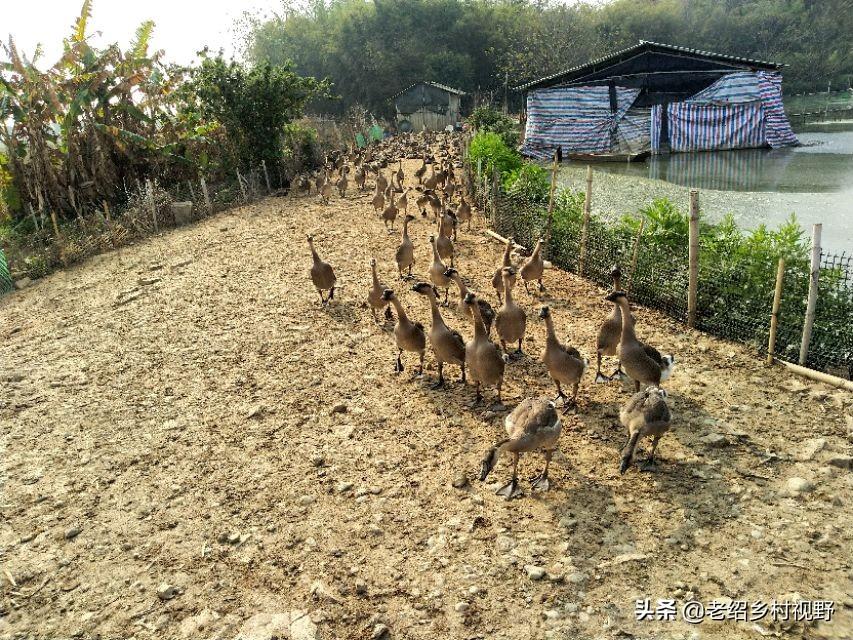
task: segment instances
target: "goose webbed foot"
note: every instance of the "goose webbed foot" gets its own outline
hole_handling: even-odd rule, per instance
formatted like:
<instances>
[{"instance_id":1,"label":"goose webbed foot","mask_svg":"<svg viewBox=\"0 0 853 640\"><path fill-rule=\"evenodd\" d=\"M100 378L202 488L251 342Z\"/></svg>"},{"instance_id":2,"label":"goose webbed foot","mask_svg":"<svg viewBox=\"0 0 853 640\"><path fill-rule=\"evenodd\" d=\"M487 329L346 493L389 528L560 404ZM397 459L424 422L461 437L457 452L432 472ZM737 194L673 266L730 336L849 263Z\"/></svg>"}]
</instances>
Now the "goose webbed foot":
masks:
<instances>
[{"instance_id":1,"label":"goose webbed foot","mask_svg":"<svg viewBox=\"0 0 853 640\"><path fill-rule=\"evenodd\" d=\"M507 483L495 491L496 495L504 496L508 500L518 497L522 495L517 478L514 477Z\"/></svg>"},{"instance_id":2,"label":"goose webbed foot","mask_svg":"<svg viewBox=\"0 0 853 640\"><path fill-rule=\"evenodd\" d=\"M605 376L601 373L600 369L596 375L595 379L595 383L605 383L611 381L613 378L613 376Z\"/></svg>"},{"instance_id":3,"label":"goose webbed foot","mask_svg":"<svg viewBox=\"0 0 853 640\"><path fill-rule=\"evenodd\" d=\"M628 377L620 367L609 376L608 380L613 380L624 381L628 379Z\"/></svg>"},{"instance_id":4,"label":"goose webbed foot","mask_svg":"<svg viewBox=\"0 0 853 640\"><path fill-rule=\"evenodd\" d=\"M547 473L543 471L541 474L531 479L531 487L535 490L542 491L544 492L550 490L551 486Z\"/></svg>"},{"instance_id":5,"label":"goose webbed foot","mask_svg":"<svg viewBox=\"0 0 853 640\"><path fill-rule=\"evenodd\" d=\"M395 373L401 373L404 371L404 367L400 356L399 358L399 355L395 363L395 367L394 369Z\"/></svg>"},{"instance_id":6,"label":"goose webbed foot","mask_svg":"<svg viewBox=\"0 0 853 640\"><path fill-rule=\"evenodd\" d=\"M436 382L428 387L432 390L441 390L446 389L446 384L444 379L443 378L439 378Z\"/></svg>"},{"instance_id":7,"label":"goose webbed foot","mask_svg":"<svg viewBox=\"0 0 853 640\"><path fill-rule=\"evenodd\" d=\"M657 465L656 465L653 457L650 457L640 462L639 469L642 472L653 472L657 470Z\"/></svg>"},{"instance_id":8,"label":"goose webbed foot","mask_svg":"<svg viewBox=\"0 0 853 640\"><path fill-rule=\"evenodd\" d=\"M572 412L577 412L578 406L576 400L565 398L563 404L563 408L562 415L566 415Z\"/></svg>"},{"instance_id":9,"label":"goose webbed foot","mask_svg":"<svg viewBox=\"0 0 853 640\"><path fill-rule=\"evenodd\" d=\"M541 279L538 282L539 287L539 291L542 292L545 290L544 286Z\"/></svg>"}]
</instances>

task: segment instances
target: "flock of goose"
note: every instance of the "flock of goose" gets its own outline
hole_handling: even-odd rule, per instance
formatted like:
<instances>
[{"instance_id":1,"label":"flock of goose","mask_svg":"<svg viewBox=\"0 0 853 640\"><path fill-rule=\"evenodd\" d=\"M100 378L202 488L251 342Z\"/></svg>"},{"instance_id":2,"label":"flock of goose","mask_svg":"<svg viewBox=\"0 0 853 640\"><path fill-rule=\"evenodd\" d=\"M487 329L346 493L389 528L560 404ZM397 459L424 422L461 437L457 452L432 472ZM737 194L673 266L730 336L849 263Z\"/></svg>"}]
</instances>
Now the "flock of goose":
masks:
<instances>
[{"instance_id":1,"label":"flock of goose","mask_svg":"<svg viewBox=\"0 0 853 640\"><path fill-rule=\"evenodd\" d=\"M351 167L356 188L365 192L369 175L374 174L373 209L391 234L398 216L403 218L400 242L394 255L400 282L414 279L415 252L408 225L417 217L407 213L412 200L424 219L431 211L436 231L429 236L433 256L426 281L415 282L410 289L425 298L431 310L431 327L412 320L394 289L380 282L376 260L371 260L372 284L365 298L377 324L382 311L386 321L394 321L393 335L397 352L393 370L398 373L404 371L403 355L409 353L419 357L417 375L422 377L428 345L435 359L438 375L432 389L446 388L445 366L459 366L462 384L474 383L477 403L481 402L483 387L495 387L498 404L508 365L523 356L522 345L527 329L527 314L513 297L519 276L529 296L533 282L543 291L545 238L540 238L532 252L518 268L512 263L516 245L509 239L501 262L491 280L499 305L496 311L483 296L468 289L455 265L457 232L462 223L470 225L472 210L464 195L472 190L469 175L460 169L458 139L442 134L423 133L398 137L368 150L335 153L328 158L325 167L312 179L306 176L295 181L296 192L310 194L313 186L322 202L328 203L335 186L343 198L348 190ZM620 473L630 468L640 438L651 437L651 451L641 469L652 469L658 441L670 428L671 418L666 391L659 386L672 372L675 359L638 340L627 295L621 288L621 273L617 265L612 271L613 290L604 298L613 304L611 313L602 321L597 338L597 382L629 378L635 383L635 392L620 409L620 421L628 432L628 439L620 454ZM545 470L530 482L533 490L549 490L548 469L563 427L556 403L561 400L563 415L576 408L578 389L589 363L576 348L561 343L556 334L553 315L548 306L541 306L538 316L545 324L547 341L541 358L558 391L555 399L530 397L523 400L505 419L506 437L490 448L482 461L480 479L485 481L503 453L512 457L512 479L496 491L509 500L520 495L517 470L520 454L538 451L544 452ZM310 274L324 306L333 299L337 280L333 269L317 252L312 235L307 238L313 261ZM473 324L473 336L469 341L447 324L440 307L454 307ZM418 186L404 187L403 157L421 158L423 164L413 173ZM602 356L617 356L619 365L610 377L601 373ZM451 287L458 289L458 303L452 304L448 298ZM391 165L390 180L382 171ZM494 327L498 345L491 336Z\"/></svg>"}]
</instances>

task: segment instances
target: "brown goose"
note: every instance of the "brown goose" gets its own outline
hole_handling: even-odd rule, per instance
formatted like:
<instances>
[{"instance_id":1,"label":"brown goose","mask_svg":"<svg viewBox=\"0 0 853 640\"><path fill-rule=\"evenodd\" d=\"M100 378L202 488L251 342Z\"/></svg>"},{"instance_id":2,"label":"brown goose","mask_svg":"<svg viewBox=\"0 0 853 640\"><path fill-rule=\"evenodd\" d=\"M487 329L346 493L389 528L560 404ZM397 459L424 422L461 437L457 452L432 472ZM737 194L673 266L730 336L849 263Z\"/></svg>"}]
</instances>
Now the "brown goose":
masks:
<instances>
[{"instance_id":1,"label":"brown goose","mask_svg":"<svg viewBox=\"0 0 853 640\"><path fill-rule=\"evenodd\" d=\"M438 368L438 380L432 388L437 389L444 387L443 367L445 363L457 365L461 367L461 382L465 384L465 345L463 337L458 332L451 329L447 326L440 312L434 289L429 283L422 282L416 284L411 288L417 293L427 296L431 306L432 323L429 333L429 340L436 357Z\"/></svg>"},{"instance_id":2,"label":"brown goose","mask_svg":"<svg viewBox=\"0 0 853 640\"><path fill-rule=\"evenodd\" d=\"M545 398L525 398L504 421L508 437L495 444L487 453L481 464L480 480L485 481L489 474L496 465L501 454L505 452L510 453L513 459L513 472L511 480L495 492L511 500L521 494L518 487L517 470L520 454L542 450L545 458L545 467L540 475L531 480L532 489L547 491L550 487L548 472L551 458L558 445L562 427L561 419L557 414L554 403Z\"/></svg>"},{"instance_id":3,"label":"brown goose","mask_svg":"<svg viewBox=\"0 0 853 640\"><path fill-rule=\"evenodd\" d=\"M622 328L622 322L621 307L614 302L612 311L600 326L597 338L597 369L595 381L599 383L623 377L621 362L617 362L617 369L607 378L601 372L602 356L614 356L618 354ZM613 280L613 291L619 291L621 287L621 268L615 264L610 274Z\"/></svg>"},{"instance_id":4,"label":"brown goose","mask_svg":"<svg viewBox=\"0 0 853 640\"><path fill-rule=\"evenodd\" d=\"M544 290L542 279L544 272L544 261L542 257L542 249L543 239L539 238L531 255L523 265L520 270L520 274L526 291L529 295L528 282L538 281L540 292Z\"/></svg>"},{"instance_id":5,"label":"brown goose","mask_svg":"<svg viewBox=\"0 0 853 640\"><path fill-rule=\"evenodd\" d=\"M377 172L375 184L377 193L384 193L388 187L388 180L379 169Z\"/></svg>"},{"instance_id":6,"label":"brown goose","mask_svg":"<svg viewBox=\"0 0 853 640\"><path fill-rule=\"evenodd\" d=\"M546 345L542 359L556 385L558 393L556 400L563 399L564 413L576 405L577 395L581 379L587 368L588 362L575 348L565 346L559 342L554 329L552 316L548 306L543 306L538 316L545 321L547 334ZM572 397L570 401L562 390L562 384L573 386Z\"/></svg>"},{"instance_id":7,"label":"brown goose","mask_svg":"<svg viewBox=\"0 0 853 640\"><path fill-rule=\"evenodd\" d=\"M512 297L512 292L516 279L515 269L506 266L503 270L504 288L504 302L497 312L495 322L496 330L504 352L507 353L507 344L518 342L516 354L523 355L522 342L526 329L526 315L523 309L516 304Z\"/></svg>"},{"instance_id":8,"label":"brown goose","mask_svg":"<svg viewBox=\"0 0 853 640\"><path fill-rule=\"evenodd\" d=\"M447 268L443 262L437 248L436 237L431 235L429 240L431 244L433 253L433 261L430 267L429 272L431 282L437 287L445 289L445 295L444 304L447 304L449 292L449 288L451 280L445 275Z\"/></svg>"},{"instance_id":9,"label":"brown goose","mask_svg":"<svg viewBox=\"0 0 853 640\"><path fill-rule=\"evenodd\" d=\"M408 317L402 304L391 289L386 289L383 293L383 299L393 304L397 313L397 321L394 328L394 334L398 352L395 368L395 372L399 373L404 371L402 360L402 352L407 351L419 354L420 367L418 372L419 376L423 374L423 370L426 342L426 338L423 325L418 322L412 322Z\"/></svg>"},{"instance_id":10,"label":"brown goose","mask_svg":"<svg viewBox=\"0 0 853 640\"><path fill-rule=\"evenodd\" d=\"M324 306L333 299L336 280L333 268L328 264L322 261L314 247L312 235L308 235L307 239L311 251L313 262L310 272L311 278L321 297L321 304ZM325 298L323 292L329 291L328 298Z\"/></svg>"},{"instance_id":11,"label":"brown goose","mask_svg":"<svg viewBox=\"0 0 853 640\"><path fill-rule=\"evenodd\" d=\"M473 218L470 205L465 199L464 194L461 197L459 205L456 212L456 219L460 225L467 222L467 228L470 232L472 219Z\"/></svg>"},{"instance_id":12,"label":"brown goose","mask_svg":"<svg viewBox=\"0 0 853 640\"><path fill-rule=\"evenodd\" d=\"M511 266L511 256L514 245L513 239L509 238L503 254L502 265L494 273L491 283L497 294L499 303L502 303L502 295L504 290L503 277L503 269Z\"/></svg>"},{"instance_id":13,"label":"brown goose","mask_svg":"<svg viewBox=\"0 0 853 640\"><path fill-rule=\"evenodd\" d=\"M384 209L385 205L385 196L383 191L377 188L372 199L372 203L374 210L375 214L381 214Z\"/></svg>"},{"instance_id":14,"label":"brown goose","mask_svg":"<svg viewBox=\"0 0 853 640\"><path fill-rule=\"evenodd\" d=\"M392 315L388 303L384 300L383 295L384 291L387 287L379 281L375 259L371 259L372 281L372 286L367 297L368 304L371 308L375 322L380 323L376 312L384 308L386 319L391 319Z\"/></svg>"},{"instance_id":15,"label":"brown goose","mask_svg":"<svg viewBox=\"0 0 853 640\"><path fill-rule=\"evenodd\" d=\"M401 280L412 277L412 269L415 262L414 251L414 246L408 234L408 224L415 219L414 216L406 215L403 221L403 225L401 237L401 242L396 251L395 258ZM408 274L404 276L403 271L408 268Z\"/></svg>"},{"instance_id":16,"label":"brown goose","mask_svg":"<svg viewBox=\"0 0 853 640\"><path fill-rule=\"evenodd\" d=\"M455 248L450 236L454 227L452 223L448 226L443 215L439 221L439 232L435 244L437 252L442 259L450 261L450 267L454 266L454 262Z\"/></svg>"},{"instance_id":17,"label":"brown goose","mask_svg":"<svg viewBox=\"0 0 853 640\"><path fill-rule=\"evenodd\" d=\"M460 299L458 310L462 313L472 318L473 312L465 302L466 297L469 292L456 268L450 268L445 271L445 276L449 278L459 287ZM478 296L477 301L486 328L487 334L489 334L495 317L495 312L489 303Z\"/></svg>"},{"instance_id":18,"label":"brown goose","mask_svg":"<svg viewBox=\"0 0 853 640\"><path fill-rule=\"evenodd\" d=\"M482 400L481 385L497 386L497 401L501 403L501 392L505 363L497 346L489 339L477 301L476 296L472 293L468 293L465 300L466 304L471 310L474 328L474 337L466 343L465 350L469 378L476 384L476 401L478 402Z\"/></svg>"},{"instance_id":19,"label":"brown goose","mask_svg":"<svg viewBox=\"0 0 853 640\"><path fill-rule=\"evenodd\" d=\"M640 342L636 337L633 319L631 315L625 291L615 291L605 296L606 300L617 303L620 307L622 318L622 330L620 340L619 355L621 363L627 375L635 381L635 391L639 392L641 384L658 386L671 375L675 360L671 355L662 356L657 350Z\"/></svg>"},{"instance_id":20,"label":"brown goose","mask_svg":"<svg viewBox=\"0 0 853 640\"><path fill-rule=\"evenodd\" d=\"M393 233L394 227L394 223L398 214L398 209L396 205L393 192L391 192L389 205L383 210L382 217L383 222L387 228L390 221L390 229L388 229L389 233Z\"/></svg>"},{"instance_id":21,"label":"brown goose","mask_svg":"<svg viewBox=\"0 0 853 640\"><path fill-rule=\"evenodd\" d=\"M649 470L653 468L655 451L661 437L670 429L671 421L671 415L667 402L667 391L651 385L644 390L633 395L625 404L620 411L620 421L623 426L628 429L628 440L621 453L620 471L623 475L631 464L639 440L644 436L652 436L652 446L648 458L644 463L640 470Z\"/></svg>"}]
</instances>

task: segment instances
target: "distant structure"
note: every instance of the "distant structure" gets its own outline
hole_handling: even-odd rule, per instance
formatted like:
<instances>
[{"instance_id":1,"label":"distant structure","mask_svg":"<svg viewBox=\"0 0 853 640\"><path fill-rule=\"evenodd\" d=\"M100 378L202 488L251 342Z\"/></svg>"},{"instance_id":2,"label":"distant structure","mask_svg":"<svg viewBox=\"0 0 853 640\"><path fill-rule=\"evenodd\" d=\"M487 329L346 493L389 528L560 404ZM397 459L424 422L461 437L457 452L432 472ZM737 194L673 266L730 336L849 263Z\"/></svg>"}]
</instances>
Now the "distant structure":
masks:
<instances>
[{"instance_id":1,"label":"distant structure","mask_svg":"<svg viewBox=\"0 0 853 640\"><path fill-rule=\"evenodd\" d=\"M448 126L454 126L461 121L461 99L465 94L464 92L439 83L423 81L414 84L390 98L394 101L398 129L403 132L428 130L433 131L443 130Z\"/></svg>"},{"instance_id":2,"label":"distant structure","mask_svg":"<svg viewBox=\"0 0 853 640\"><path fill-rule=\"evenodd\" d=\"M781 64L726 55L641 40L636 46L515 88L526 96L526 122L523 152L531 157L548 158L558 146L567 157L584 155L635 159L659 153L765 147L775 148L799 144L782 107L781 84Z\"/></svg>"}]
</instances>

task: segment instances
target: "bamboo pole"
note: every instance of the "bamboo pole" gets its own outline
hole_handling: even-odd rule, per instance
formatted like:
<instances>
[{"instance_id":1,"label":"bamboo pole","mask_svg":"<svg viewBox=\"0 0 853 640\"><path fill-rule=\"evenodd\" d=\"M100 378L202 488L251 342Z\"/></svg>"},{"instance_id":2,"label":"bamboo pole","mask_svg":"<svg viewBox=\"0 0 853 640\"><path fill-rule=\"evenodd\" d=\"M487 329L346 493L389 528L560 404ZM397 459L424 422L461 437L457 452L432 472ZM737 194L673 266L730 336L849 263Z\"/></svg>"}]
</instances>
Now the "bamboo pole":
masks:
<instances>
[{"instance_id":1,"label":"bamboo pole","mask_svg":"<svg viewBox=\"0 0 853 640\"><path fill-rule=\"evenodd\" d=\"M785 261L783 257L779 257L775 285L774 297L772 307L770 329L768 344L767 365L772 365L774 361L776 337L777 337L778 319L780 308L784 273Z\"/></svg>"},{"instance_id":2,"label":"bamboo pole","mask_svg":"<svg viewBox=\"0 0 853 640\"><path fill-rule=\"evenodd\" d=\"M553 223L553 214L555 203L555 195L558 167L558 154L555 150L553 158L552 171L550 189L548 211L548 216L546 236L546 247L550 247L551 238Z\"/></svg>"},{"instance_id":3,"label":"bamboo pole","mask_svg":"<svg viewBox=\"0 0 853 640\"><path fill-rule=\"evenodd\" d=\"M639 228L633 244L631 263L628 280L627 293L630 293L632 289L635 273L637 268L638 260L639 248L642 234L644 230L645 222L645 218L641 218Z\"/></svg>"},{"instance_id":4,"label":"bamboo pole","mask_svg":"<svg viewBox=\"0 0 853 640\"><path fill-rule=\"evenodd\" d=\"M270 181L265 160L262 160L262 166L263 170L268 194L272 192L271 187Z\"/></svg>"},{"instance_id":5,"label":"bamboo pole","mask_svg":"<svg viewBox=\"0 0 853 640\"><path fill-rule=\"evenodd\" d=\"M698 236L699 218L698 190L692 189L690 193L689 244L689 269L687 313L687 323L688 327L695 327L697 312L698 266L699 240Z\"/></svg>"},{"instance_id":6,"label":"bamboo pole","mask_svg":"<svg viewBox=\"0 0 853 640\"><path fill-rule=\"evenodd\" d=\"M812 380L828 384L834 387L853 391L853 381L844 379L833 375L811 369L791 363L780 360L780 363L793 372L797 374Z\"/></svg>"},{"instance_id":7,"label":"bamboo pole","mask_svg":"<svg viewBox=\"0 0 853 640\"><path fill-rule=\"evenodd\" d=\"M205 178L202 175L200 178L200 183L202 191L205 204L206 210L209 214L212 210L211 201L209 195L208 189Z\"/></svg>"},{"instance_id":8,"label":"bamboo pole","mask_svg":"<svg viewBox=\"0 0 853 640\"><path fill-rule=\"evenodd\" d=\"M505 245L509 243L509 239L495 232L490 229L486 229L485 234L497 240ZM513 246L521 251L527 253L531 251L523 246L513 241Z\"/></svg>"},{"instance_id":9,"label":"bamboo pole","mask_svg":"<svg viewBox=\"0 0 853 640\"><path fill-rule=\"evenodd\" d=\"M580 248L579 266L578 271L579 275L583 276L586 260L589 225L591 214L591 204L592 192L593 174L591 165L587 166L586 190L584 206Z\"/></svg>"},{"instance_id":10,"label":"bamboo pole","mask_svg":"<svg viewBox=\"0 0 853 640\"><path fill-rule=\"evenodd\" d=\"M812 249L808 299L799 357L799 365L805 365L806 364L812 332L815 314L817 300L820 268L821 248L821 238L822 224L813 224Z\"/></svg>"},{"instance_id":11,"label":"bamboo pole","mask_svg":"<svg viewBox=\"0 0 853 640\"><path fill-rule=\"evenodd\" d=\"M146 186L146 192L149 205L153 222L155 234L159 232L159 227L158 223L156 206L154 198L153 186L150 180L151 179L147 179L145 184Z\"/></svg>"},{"instance_id":12,"label":"bamboo pole","mask_svg":"<svg viewBox=\"0 0 853 640\"><path fill-rule=\"evenodd\" d=\"M248 201L247 195L242 176L238 168L236 172L237 177L242 196L244 202Z\"/></svg>"}]
</instances>

